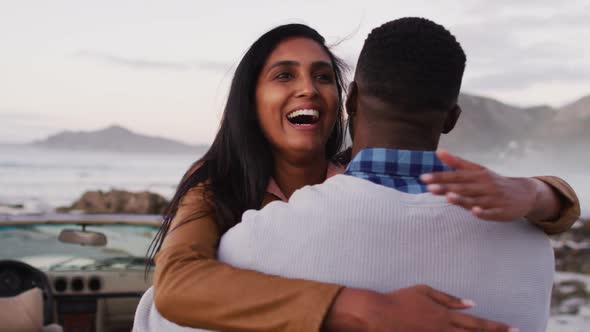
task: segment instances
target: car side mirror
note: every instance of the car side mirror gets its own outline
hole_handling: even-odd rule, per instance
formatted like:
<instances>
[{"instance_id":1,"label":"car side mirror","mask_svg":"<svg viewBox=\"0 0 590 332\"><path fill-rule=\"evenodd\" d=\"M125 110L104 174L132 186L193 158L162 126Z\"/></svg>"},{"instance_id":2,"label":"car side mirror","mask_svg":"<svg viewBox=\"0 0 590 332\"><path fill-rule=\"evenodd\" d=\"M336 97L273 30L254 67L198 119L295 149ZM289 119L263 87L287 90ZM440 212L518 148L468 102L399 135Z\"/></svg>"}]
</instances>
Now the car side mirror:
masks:
<instances>
[{"instance_id":1,"label":"car side mirror","mask_svg":"<svg viewBox=\"0 0 590 332\"><path fill-rule=\"evenodd\" d=\"M69 229L65 229L60 232L58 239L59 241L64 243L77 244L85 246L106 246L107 242L107 238L105 234L98 232L82 230Z\"/></svg>"}]
</instances>

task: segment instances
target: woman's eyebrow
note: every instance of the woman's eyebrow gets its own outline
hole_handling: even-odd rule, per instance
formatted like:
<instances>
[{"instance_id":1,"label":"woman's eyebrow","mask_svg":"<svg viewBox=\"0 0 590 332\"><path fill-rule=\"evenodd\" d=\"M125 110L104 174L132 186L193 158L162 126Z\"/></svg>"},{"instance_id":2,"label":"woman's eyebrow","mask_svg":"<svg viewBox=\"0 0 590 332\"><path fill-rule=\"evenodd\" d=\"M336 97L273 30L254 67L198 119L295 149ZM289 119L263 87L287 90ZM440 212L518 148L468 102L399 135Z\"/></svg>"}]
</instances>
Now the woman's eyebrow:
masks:
<instances>
[{"instance_id":1,"label":"woman's eyebrow","mask_svg":"<svg viewBox=\"0 0 590 332\"><path fill-rule=\"evenodd\" d=\"M274 63L268 68L269 70L276 67L286 66L287 67L293 67L302 65L297 61L291 60L281 60L283 61L278 61ZM324 61L316 61L311 64L312 69L324 68L328 68L332 69L332 64L328 62Z\"/></svg>"},{"instance_id":2,"label":"woman's eyebrow","mask_svg":"<svg viewBox=\"0 0 590 332\"><path fill-rule=\"evenodd\" d=\"M271 69L276 67L287 66L299 66L300 64L299 62L291 60L281 60L283 61L278 61L272 64L268 69Z\"/></svg>"},{"instance_id":3,"label":"woman's eyebrow","mask_svg":"<svg viewBox=\"0 0 590 332\"><path fill-rule=\"evenodd\" d=\"M311 68L314 70L325 68L332 69L333 67L331 63L324 61L316 61L312 63Z\"/></svg>"}]
</instances>

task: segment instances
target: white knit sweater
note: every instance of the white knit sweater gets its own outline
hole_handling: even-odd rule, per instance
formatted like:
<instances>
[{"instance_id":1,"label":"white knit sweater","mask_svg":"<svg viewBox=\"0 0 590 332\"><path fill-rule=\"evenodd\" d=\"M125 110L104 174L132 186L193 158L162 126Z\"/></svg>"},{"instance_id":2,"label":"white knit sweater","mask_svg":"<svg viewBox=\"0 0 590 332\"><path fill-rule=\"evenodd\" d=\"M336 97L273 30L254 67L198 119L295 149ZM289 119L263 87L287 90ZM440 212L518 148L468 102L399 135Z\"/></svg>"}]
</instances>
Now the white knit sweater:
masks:
<instances>
[{"instance_id":1,"label":"white knit sweater","mask_svg":"<svg viewBox=\"0 0 590 332\"><path fill-rule=\"evenodd\" d=\"M472 299L477 303L476 307L465 312L517 326L523 332L545 330L548 314L553 276L553 253L546 236L523 220L502 223L479 220L463 209L447 203L445 199L428 194L407 194L346 175L339 175L331 178L321 185L306 187L293 194L289 203L273 202L260 211L249 211L244 214L242 222L228 231L222 238L219 250L219 259L234 266L288 277L309 279L384 292L422 283L461 297ZM136 312L134 332L153 331L180 332L203 331L179 326L162 317L153 304L153 293L151 289L144 294Z\"/></svg>"},{"instance_id":2,"label":"white knit sweater","mask_svg":"<svg viewBox=\"0 0 590 332\"><path fill-rule=\"evenodd\" d=\"M219 259L234 266L287 277L308 279L385 292L417 284L427 284L438 289L476 302L478 306L466 312L482 317L507 323L524 331L545 331L549 310L554 267L553 252L548 239L543 233L524 220L508 222L492 222L480 220L464 209L447 203L445 198L427 194L408 194L350 176L338 175L327 180L324 184L302 188L293 194L289 203L273 202L260 211L249 210L245 213L241 223L231 229L223 236L219 250Z\"/></svg>"}]
</instances>

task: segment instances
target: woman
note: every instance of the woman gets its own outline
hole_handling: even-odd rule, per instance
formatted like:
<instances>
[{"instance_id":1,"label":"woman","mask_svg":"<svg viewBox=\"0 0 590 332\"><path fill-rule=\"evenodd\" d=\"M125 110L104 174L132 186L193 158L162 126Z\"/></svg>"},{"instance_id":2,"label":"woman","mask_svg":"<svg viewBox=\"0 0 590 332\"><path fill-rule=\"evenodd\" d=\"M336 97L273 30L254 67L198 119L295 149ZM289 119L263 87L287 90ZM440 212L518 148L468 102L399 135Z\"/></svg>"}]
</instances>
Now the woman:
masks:
<instances>
[{"instance_id":1,"label":"woman","mask_svg":"<svg viewBox=\"0 0 590 332\"><path fill-rule=\"evenodd\" d=\"M314 30L302 25L294 24L275 28L258 39L243 57L235 72L220 129L209 151L185 175L165 217L165 221L156 240L156 270L154 284L156 306L164 317L181 325L220 330L291 330L298 331L319 330L323 323L328 327L335 323L345 324L339 315L341 308L349 308L367 319L379 319L380 312L362 307L380 308L380 303L348 297L351 293L337 285L301 280L291 280L238 269L215 261L217 244L221 235L239 221L242 213L248 209L257 209L276 199L287 200L294 191L302 186L320 183L330 176L343 171L345 160L337 159L342 142L342 65L324 44L324 39ZM472 182L482 182L475 196L503 192L503 179L482 168L480 175L486 181L480 181L473 171L468 172ZM537 195L553 197L553 203L559 201L548 186L534 180L536 190L523 192L524 201L534 201ZM302 39L301 52L295 57L283 57L281 44L295 37ZM560 211L540 211L532 205L523 211L515 210L520 215L535 215L540 218L555 215ZM453 166L460 169L475 166L466 162L443 156ZM564 193L563 199L576 209L575 194L559 187ZM473 204L468 197L450 197L459 204L471 208ZM557 227L571 226L571 218L564 218ZM499 201L510 208L513 201ZM444 185L437 193L446 192ZM559 179L543 179L557 183Z\"/></svg>"}]
</instances>

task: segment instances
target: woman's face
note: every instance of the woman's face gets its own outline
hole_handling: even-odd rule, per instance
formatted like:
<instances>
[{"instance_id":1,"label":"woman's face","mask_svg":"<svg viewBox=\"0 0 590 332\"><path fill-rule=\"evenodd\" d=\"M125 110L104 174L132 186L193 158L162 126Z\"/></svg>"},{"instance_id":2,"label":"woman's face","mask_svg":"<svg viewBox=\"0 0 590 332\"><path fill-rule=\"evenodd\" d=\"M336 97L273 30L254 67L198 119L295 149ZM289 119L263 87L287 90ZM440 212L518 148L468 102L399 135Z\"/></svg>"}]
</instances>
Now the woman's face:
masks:
<instances>
[{"instance_id":1,"label":"woman's face","mask_svg":"<svg viewBox=\"0 0 590 332\"><path fill-rule=\"evenodd\" d=\"M339 104L339 97L334 70L329 56L318 43L308 38L296 37L283 40L270 55L265 64L259 76L256 91L257 114L263 133L272 146L275 153L285 154L299 158L314 157L324 153L326 144L335 123Z\"/></svg>"}]
</instances>

